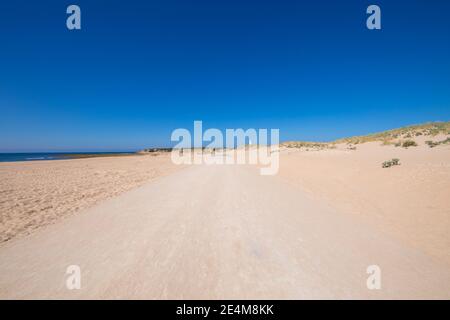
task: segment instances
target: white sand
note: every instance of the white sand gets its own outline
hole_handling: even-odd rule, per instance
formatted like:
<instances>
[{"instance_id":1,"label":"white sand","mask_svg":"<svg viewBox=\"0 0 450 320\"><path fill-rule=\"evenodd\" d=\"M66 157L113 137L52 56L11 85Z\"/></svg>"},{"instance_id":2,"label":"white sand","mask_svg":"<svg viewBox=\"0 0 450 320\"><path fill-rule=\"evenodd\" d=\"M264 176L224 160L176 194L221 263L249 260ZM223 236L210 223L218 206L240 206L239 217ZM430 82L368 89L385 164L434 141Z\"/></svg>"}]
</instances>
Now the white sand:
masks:
<instances>
[{"instance_id":1,"label":"white sand","mask_svg":"<svg viewBox=\"0 0 450 320\"><path fill-rule=\"evenodd\" d=\"M65 160L0 163L0 244L8 240L25 235L43 226L57 221L81 209L87 208L103 200L137 187L152 179L168 174L180 168L172 164L169 155L152 156L148 155L136 156L111 157Z\"/></svg>"},{"instance_id":2,"label":"white sand","mask_svg":"<svg viewBox=\"0 0 450 320\"><path fill-rule=\"evenodd\" d=\"M430 137L420 137L415 139L419 143L418 147L405 148L390 146L383 146L378 142L374 142L357 145L357 150L348 150L346 145L339 145L337 150L309 151L286 150L282 152L280 177L302 189L316 199L354 217L363 219L371 225L375 225L388 234L450 265L450 145L430 148L423 143ZM381 168L382 162L393 158L399 158L401 165L388 168ZM434 140L444 140L441 135Z\"/></svg>"},{"instance_id":3,"label":"white sand","mask_svg":"<svg viewBox=\"0 0 450 320\"><path fill-rule=\"evenodd\" d=\"M367 144L354 151L326 150L319 152L282 151L281 168L279 176L261 176L255 166L234 165L193 166L147 183L139 188L107 200L24 237L6 242L0 249L0 298L142 298L196 299L321 298L450 298L450 270L445 250L448 240L448 198L449 151L447 146L434 149L419 148L406 150ZM368 290L366 268L374 264L380 266L382 273L382 290ZM81 266L81 290L67 290L66 285L66 268L70 265ZM381 170L381 162L392 157L400 158L402 166Z\"/></svg>"}]
</instances>

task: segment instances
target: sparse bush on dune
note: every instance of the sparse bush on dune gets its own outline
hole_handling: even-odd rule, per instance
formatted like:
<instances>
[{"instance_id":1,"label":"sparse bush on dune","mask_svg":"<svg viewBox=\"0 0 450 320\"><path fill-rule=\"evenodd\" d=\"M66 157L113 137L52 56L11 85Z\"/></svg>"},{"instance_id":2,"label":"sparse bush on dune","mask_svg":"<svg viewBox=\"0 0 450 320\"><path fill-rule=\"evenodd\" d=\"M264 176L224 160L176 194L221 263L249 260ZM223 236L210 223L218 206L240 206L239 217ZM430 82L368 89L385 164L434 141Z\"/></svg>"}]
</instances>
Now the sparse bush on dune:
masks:
<instances>
[{"instance_id":1,"label":"sparse bush on dune","mask_svg":"<svg viewBox=\"0 0 450 320\"><path fill-rule=\"evenodd\" d=\"M400 165L399 160L398 158L393 158L393 159L386 161L385 160L382 164L382 168L388 168L392 166Z\"/></svg>"},{"instance_id":2,"label":"sparse bush on dune","mask_svg":"<svg viewBox=\"0 0 450 320\"><path fill-rule=\"evenodd\" d=\"M356 150L357 148L355 145L354 147L352 143L347 143L347 149L350 150Z\"/></svg>"},{"instance_id":3,"label":"sparse bush on dune","mask_svg":"<svg viewBox=\"0 0 450 320\"><path fill-rule=\"evenodd\" d=\"M407 148L413 146L417 146L417 143L413 140L407 140L402 143L402 147Z\"/></svg>"},{"instance_id":4,"label":"sparse bush on dune","mask_svg":"<svg viewBox=\"0 0 450 320\"><path fill-rule=\"evenodd\" d=\"M285 146L289 148L307 148L306 152L310 150L308 149L318 150L327 149L331 149L335 148L334 144L330 144L321 142L312 142L296 141L292 141L290 142L286 142L281 144L281 146Z\"/></svg>"},{"instance_id":5,"label":"sparse bush on dune","mask_svg":"<svg viewBox=\"0 0 450 320\"><path fill-rule=\"evenodd\" d=\"M382 163L382 168L387 168L392 166L392 162L390 161L386 161Z\"/></svg>"},{"instance_id":6,"label":"sparse bush on dune","mask_svg":"<svg viewBox=\"0 0 450 320\"><path fill-rule=\"evenodd\" d=\"M384 139L381 144L383 146L389 146L398 144L396 142L392 140Z\"/></svg>"},{"instance_id":7,"label":"sparse bush on dune","mask_svg":"<svg viewBox=\"0 0 450 320\"><path fill-rule=\"evenodd\" d=\"M431 148L435 147L442 144L449 144L450 142L450 137L447 138L447 139L440 141L436 142L429 140L425 141L426 144Z\"/></svg>"}]
</instances>

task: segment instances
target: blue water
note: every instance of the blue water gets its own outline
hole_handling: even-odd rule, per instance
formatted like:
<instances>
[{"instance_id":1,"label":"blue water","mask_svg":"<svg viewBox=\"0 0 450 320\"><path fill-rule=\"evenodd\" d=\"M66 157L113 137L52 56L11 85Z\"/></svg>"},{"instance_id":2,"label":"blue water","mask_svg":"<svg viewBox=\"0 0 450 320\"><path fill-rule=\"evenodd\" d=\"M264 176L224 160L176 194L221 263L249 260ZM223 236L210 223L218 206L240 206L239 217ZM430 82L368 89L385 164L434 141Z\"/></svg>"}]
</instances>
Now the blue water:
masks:
<instances>
[{"instance_id":1,"label":"blue water","mask_svg":"<svg viewBox=\"0 0 450 320\"><path fill-rule=\"evenodd\" d=\"M130 152L78 152L74 153L0 153L0 162L5 162L28 161L51 160L62 160L66 159L77 158L76 154L77 155L83 154L84 155L89 155L112 154L130 154Z\"/></svg>"}]
</instances>

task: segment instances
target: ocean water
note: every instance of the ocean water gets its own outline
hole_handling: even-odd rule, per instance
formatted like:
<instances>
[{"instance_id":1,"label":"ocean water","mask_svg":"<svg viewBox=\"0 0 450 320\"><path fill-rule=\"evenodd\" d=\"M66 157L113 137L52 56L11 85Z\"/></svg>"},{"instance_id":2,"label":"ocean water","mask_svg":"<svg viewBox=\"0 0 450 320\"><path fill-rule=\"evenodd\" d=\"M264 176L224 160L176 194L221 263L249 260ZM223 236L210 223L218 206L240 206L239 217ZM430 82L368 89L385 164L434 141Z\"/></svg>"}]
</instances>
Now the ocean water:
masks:
<instances>
[{"instance_id":1,"label":"ocean water","mask_svg":"<svg viewBox=\"0 0 450 320\"><path fill-rule=\"evenodd\" d=\"M29 161L56 160L72 159L77 158L81 158L89 156L97 156L127 154L132 154L129 152L79 152L75 153L0 153L0 162L6 162Z\"/></svg>"}]
</instances>

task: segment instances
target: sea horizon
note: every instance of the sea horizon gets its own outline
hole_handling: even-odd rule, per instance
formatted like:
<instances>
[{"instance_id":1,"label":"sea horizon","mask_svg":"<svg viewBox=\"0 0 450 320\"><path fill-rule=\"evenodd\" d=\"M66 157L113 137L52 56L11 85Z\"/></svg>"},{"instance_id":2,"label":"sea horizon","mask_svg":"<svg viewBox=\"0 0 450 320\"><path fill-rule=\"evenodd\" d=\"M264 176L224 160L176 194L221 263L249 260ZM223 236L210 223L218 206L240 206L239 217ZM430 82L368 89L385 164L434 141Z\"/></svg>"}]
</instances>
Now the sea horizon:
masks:
<instances>
[{"instance_id":1,"label":"sea horizon","mask_svg":"<svg viewBox=\"0 0 450 320\"><path fill-rule=\"evenodd\" d=\"M108 152L102 151L96 152L90 151L88 152L0 152L0 162L8 162L31 161L56 160L64 160L81 158L101 156L110 155L128 155L135 154L137 151L114 151Z\"/></svg>"}]
</instances>

